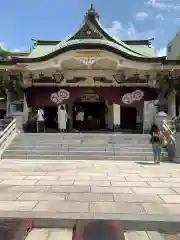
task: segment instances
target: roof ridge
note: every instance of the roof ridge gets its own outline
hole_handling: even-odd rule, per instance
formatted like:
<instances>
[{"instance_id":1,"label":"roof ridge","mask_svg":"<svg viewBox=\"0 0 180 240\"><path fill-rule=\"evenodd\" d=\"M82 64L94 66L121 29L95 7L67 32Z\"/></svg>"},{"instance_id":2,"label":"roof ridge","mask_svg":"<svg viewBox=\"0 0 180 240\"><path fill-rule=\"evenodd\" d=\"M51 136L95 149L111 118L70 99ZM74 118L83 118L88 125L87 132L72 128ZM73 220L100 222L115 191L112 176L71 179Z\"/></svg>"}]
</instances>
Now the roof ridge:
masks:
<instances>
[{"instance_id":1,"label":"roof ridge","mask_svg":"<svg viewBox=\"0 0 180 240\"><path fill-rule=\"evenodd\" d=\"M125 48L126 44L124 44L125 46L116 43L108 40L98 39L74 39L76 40L64 41L63 41L58 44L53 48L52 49L51 53L52 53L58 50L59 49L69 45L72 45L77 43L81 44L82 43L98 43L107 45L112 46L118 49L123 48ZM129 51L129 53L130 51L132 55L135 55L143 58L144 57L152 58L153 57L149 57L144 54L141 55L137 52L130 49L132 48L127 48L125 49ZM122 49L121 50L122 52Z\"/></svg>"}]
</instances>

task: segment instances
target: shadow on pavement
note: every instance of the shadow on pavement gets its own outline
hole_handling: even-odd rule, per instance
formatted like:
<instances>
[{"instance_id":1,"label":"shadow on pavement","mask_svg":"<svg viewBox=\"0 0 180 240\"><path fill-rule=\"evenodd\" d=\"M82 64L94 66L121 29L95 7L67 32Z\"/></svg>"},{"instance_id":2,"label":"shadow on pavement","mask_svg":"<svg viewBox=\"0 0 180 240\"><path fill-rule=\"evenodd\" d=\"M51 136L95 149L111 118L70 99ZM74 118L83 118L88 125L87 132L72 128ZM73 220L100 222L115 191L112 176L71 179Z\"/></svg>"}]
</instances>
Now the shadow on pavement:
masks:
<instances>
[{"instance_id":1,"label":"shadow on pavement","mask_svg":"<svg viewBox=\"0 0 180 240\"><path fill-rule=\"evenodd\" d=\"M125 240L124 233L125 232L121 229L120 224L118 221L102 220L94 220L90 221L78 221L78 222L75 229L73 240Z\"/></svg>"},{"instance_id":2,"label":"shadow on pavement","mask_svg":"<svg viewBox=\"0 0 180 240\"><path fill-rule=\"evenodd\" d=\"M11 220L6 220L0 219L0 239L5 240L25 240L27 236L31 230L32 229L32 225L31 221L27 221Z\"/></svg>"},{"instance_id":3,"label":"shadow on pavement","mask_svg":"<svg viewBox=\"0 0 180 240\"><path fill-rule=\"evenodd\" d=\"M135 162L141 165L155 165L154 162Z\"/></svg>"}]
</instances>

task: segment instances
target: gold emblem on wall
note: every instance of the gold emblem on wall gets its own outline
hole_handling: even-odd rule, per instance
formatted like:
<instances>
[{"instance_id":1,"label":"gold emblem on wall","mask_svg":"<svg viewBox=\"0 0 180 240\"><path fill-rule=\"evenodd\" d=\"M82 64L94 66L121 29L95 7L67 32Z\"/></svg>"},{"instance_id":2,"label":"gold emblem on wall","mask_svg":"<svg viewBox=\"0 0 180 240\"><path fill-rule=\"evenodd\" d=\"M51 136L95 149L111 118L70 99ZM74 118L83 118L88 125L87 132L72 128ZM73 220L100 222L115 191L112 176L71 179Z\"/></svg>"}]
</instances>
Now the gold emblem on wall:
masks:
<instances>
[{"instance_id":1,"label":"gold emblem on wall","mask_svg":"<svg viewBox=\"0 0 180 240\"><path fill-rule=\"evenodd\" d=\"M102 56L102 52L98 51L80 51L75 53L75 57L101 57Z\"/></svg>"}]
</instances>

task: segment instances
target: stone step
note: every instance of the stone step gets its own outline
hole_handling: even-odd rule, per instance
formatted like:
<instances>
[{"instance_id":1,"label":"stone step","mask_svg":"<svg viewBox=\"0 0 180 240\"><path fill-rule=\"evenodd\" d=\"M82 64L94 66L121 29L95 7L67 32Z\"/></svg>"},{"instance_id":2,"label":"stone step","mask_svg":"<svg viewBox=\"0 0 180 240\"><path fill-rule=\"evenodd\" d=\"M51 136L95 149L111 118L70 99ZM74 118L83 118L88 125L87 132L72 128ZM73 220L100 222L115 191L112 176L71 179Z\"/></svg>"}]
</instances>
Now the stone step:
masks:
<instances>
[{"instance_id":1,"label":"stone step","mask_svg":"<svg viewBox=\"0 0 180 240\"><path fill-rule=\"evenodd\" d=\"M117 138L113 137L109 138L105 137L99 137L97 136L92 138L90 137L67 137L69 138L63 137L55 137L51 136L47 137L33 137L25 136L23 137L19 136L15 139L23 140L24 139L35 140L39 139L40 140L67 140L65 141L72 140L87 140L92 141L96 140L107 141L119 141L123 140L126 141L141 140L145 140L145 141L149 140L150 137L149 136L145 138L143 137L136 137L132 138L122 137Z\"/></svg>"},{"instance_id":2,"label":"stone step","mask_svg":"<svg viewBox=\"0 0 180 240\"><path fill-rule=\"evenodd\" d=\"M84 134L85 135L81 134L77 135L72 134L68 135L55 134L51 135L47 134L35 135L32 136L27 134L28 135L24 135L20 134L19 137L20 138L27 137L32 139L39 138L64 138L68 139L73 138L73 139L77 138L81 139L86 138L90 139L94 139L98 137L100 139L138 139L145 139L149 138L150 135L129 135L125 134L115 135L101 135L97 134L92 136Z\"/></svg>"},{"instance_id":3,"label":"stone step","mask_svg":"<svg viewBox=\"0 0 180 240\"><path fill-rule=\"evenodd\" d=\"M113 142L115 143L110 142L104 143L106 142L101 143L96 141L92 142L87 142L69 141L63 141L59 142L51 141L46 142L38 141L27 141L25 140L20 142L15 140L11 145L17 146L18 145L24 146L35 145L42 145L47 146L52 145L50 146L56 145L60 145L77 146L108 146L113 146L120 147L118 146L127 147L131 146L134 147L148 147L152 145L148 142L138 143L129 143Z\"/></svg>"},{"instance_id":4,"label":"stone step","mask_svg":"<svg viewBox=\"0 0 180 240\"><path fill-rule=\"evenodd\" d=\"M140 137L136 136L132 137L128 137L125 135L123 136L114 137L98 136L91 137L87 136L67 136L69 137L63 136L39 136L33 137L27 136L19 136L18 139L24 139L24 137L28 138L26 139L34 140L39 139L46 140L50 139L59 140L73 140L77 139L78 140L96 140L94 139L102 140L106 140L104 141L110 140L114 140L118 141L125 140L123 141L142 140L148 140L149 138L149 136L144 137L142 136Z\"/></svg>"},{"instance_id":5,"label":"stone step","mask_svg":"<svg viewBox=\"0 0 180 240\"><path fill-rule=\"evenodd\" d=\"M144 155L148 156L152 156L152 151L145 152L129 151L77 151L79 150L73 151L63 151L63 148L62 151L56 151L49 149L44 149L38 150L34 149L28 150L21 149L23 150L8 150L10 149L6 150L6 154L19 155L31 155L29 154L38 155L66 155L82 155L86 154L87 156L90 155L96 155L96 156L105 154L107 156L144 156Z\"/></svg>"},{"instance_id":6,"label":"stone step","mask_svg":"<svg viewBox=\"0 0 180 240\"><path fill-rule=\"evenodd\" d=\"M80 136L93 137L97 136L102 137L119 137L123 136L130 137L143 137L141 136L146 137L150 135L148 134L138 134L122 133L113 133L115 132L111 133L81 133L77 132L79 133L20 133L20 136L27 136L31 137L44 136L64 136L68 137L75 136Z\"/></svg>"},{"instance_id":7,"label":"stone step","mask_svg":"<svg viewBox=\"0 0 180 240\"><path fill-rule=\"evenodd\" d=\"M6 150L11 151L28 151L28 152L33 150L40 151L45 151L43 150L49 151L53 151L57 152L62 151L78 151L89 152L93 151L112 152L119 152L117 151L126 152L130 152L128 151L135 152L152 152L152 148L151 146L148 148L138 148L124 147L126 148L120 147L112 147L108 146L104 147L88 147L79 146L75 147L59 146L46 146L48 147L42 146L23 146L19 146L13 147L15 146L11 146Z\"/></svg>"},{"instance_id":8,"label":"stone step","mask_svg":"<svg viewBox=\"0 0 180 240\"><path fill-rule=\"evenodd\" d=\"M154 157L150 156L131 156L127 155L123 156L117 156L99 155L85 155L87 154L81 155L46 155L48 154L44 155L32 154L32 153L28 155L24 154L20 155L22 154L16 155L18 154L9 154L5 152L5 153L2 157L2 159L25 159L44 160L88 160L105 160L128 161L152 161Z\"/></svg>"}]
</instances>

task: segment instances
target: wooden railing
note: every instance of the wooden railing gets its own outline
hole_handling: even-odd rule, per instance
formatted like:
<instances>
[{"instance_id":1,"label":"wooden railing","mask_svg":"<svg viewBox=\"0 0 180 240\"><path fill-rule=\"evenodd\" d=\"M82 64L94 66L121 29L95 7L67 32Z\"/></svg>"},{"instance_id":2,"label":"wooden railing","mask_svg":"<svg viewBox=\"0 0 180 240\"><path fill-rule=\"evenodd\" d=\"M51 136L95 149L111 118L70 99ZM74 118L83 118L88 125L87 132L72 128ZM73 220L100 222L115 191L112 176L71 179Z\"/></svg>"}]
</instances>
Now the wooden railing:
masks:
<instances>
[{"instance_id":1,"label":"wooden railing","mask_svg":"<svg viewBox=\"0 0 180 240\"><path fill-rule=\"evenodd\" d=\"M0 133L0 158L1 158L3 153L6 149L8 146L16 136L18 132L17 133L16 119L13 119L9 125Z\"/></svg>"}]
</instances>

